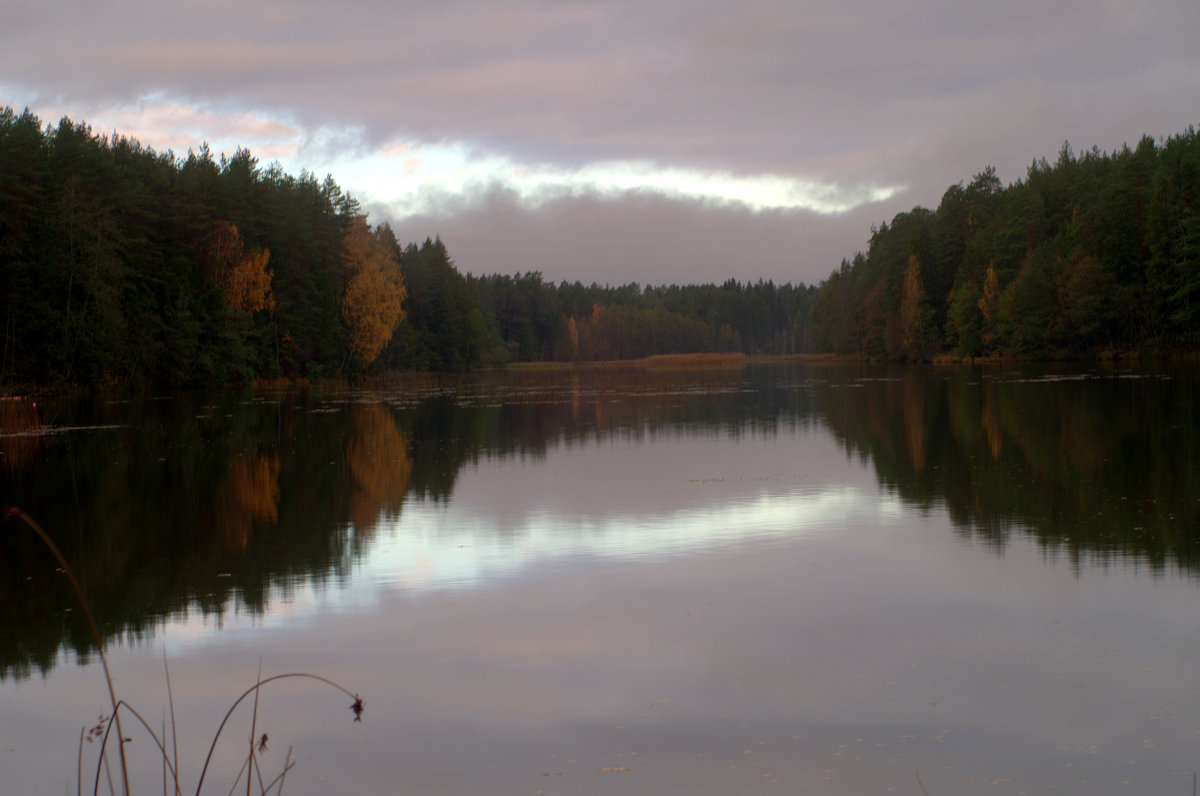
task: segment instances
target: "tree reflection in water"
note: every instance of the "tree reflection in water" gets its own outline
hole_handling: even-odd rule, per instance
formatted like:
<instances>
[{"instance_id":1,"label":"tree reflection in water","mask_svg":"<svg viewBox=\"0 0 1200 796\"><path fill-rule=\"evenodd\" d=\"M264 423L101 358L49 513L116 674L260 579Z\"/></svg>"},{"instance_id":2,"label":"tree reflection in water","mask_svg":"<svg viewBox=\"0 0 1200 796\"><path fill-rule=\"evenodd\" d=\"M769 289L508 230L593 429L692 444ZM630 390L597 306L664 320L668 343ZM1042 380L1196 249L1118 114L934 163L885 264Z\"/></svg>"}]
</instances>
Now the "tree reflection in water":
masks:
<instances>
[{"instance_id":1,"label":"tree reflection in water","mask_svg":"<svg viewBox=\"0 0 1200 796\"><path fill-rule=\"evenodd\" d=\"M1195 368L1132 372L1048 373L1043 369L828 367L782 364L687 371L628 368L508 373L447 380L428 378L357 391L316 388L278 393L224 392L117 401L79 398L38 403L0 401L3 501L22 507L54 535L89 594L102 634L140 638L170 617L196 612L219 619L229 609L264 612L271 586L340 578L368 547L380 518L398 519L405 499L450 501L461 468L483 458L543 457L552 446L674 435L774 436L786 428L821 426L848 452L870 462L882 486L919 509L944 505L960 533L1002 552L1013 533L1028 534L1074 561L1130 559L1158 573L1170 566L1193 575L1197 570L1199 406ZM0 534L0 678L19 678L50 669L63 645L85 660L91 648L86 631L71 615L72 596L45 553L21 534Z\"/></svg>"}]
</instances>

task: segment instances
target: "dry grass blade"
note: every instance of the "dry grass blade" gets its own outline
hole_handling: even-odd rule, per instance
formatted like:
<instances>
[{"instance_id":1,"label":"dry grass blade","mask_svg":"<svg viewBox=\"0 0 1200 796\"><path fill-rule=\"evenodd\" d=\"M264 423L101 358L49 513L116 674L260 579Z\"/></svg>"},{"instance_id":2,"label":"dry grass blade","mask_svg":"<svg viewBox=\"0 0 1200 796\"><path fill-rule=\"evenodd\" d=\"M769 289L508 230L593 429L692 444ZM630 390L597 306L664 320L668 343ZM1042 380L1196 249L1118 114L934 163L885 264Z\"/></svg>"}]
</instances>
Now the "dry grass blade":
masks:
<instances>
[{"instance_id":1,"label":"dry grass blade","mask_svg":"<svg viewBox=\"0 0 1200 796\"><path fill-rule=\"evenodd\" d=\"M165 765L178 784L178 775L168 756L163 742L137 710L123 700L117 702L118 711L123 708L133 715L141 724L158 748ZM116 713L114 717L110 719L101 743L100 752L100 760L106 760L106 746L109 732L116 722ZM97 770L97 783L99 774Z\"/></svg>"},{"instance_id":2,"label":"dry grass blade","mask_svg":"<svg viewBox=\"0 0 1200 796\"><path fill-rule=\"evenodd\" d=\"M168 702L170 713L170 718L172 749L172 765L175 772L174 782L175 786L175 796L181 796L178 760L177 729L171 682L165 648L163 654L165 680L167 687Z\"/></svg>"},{"instance_id":3,"label":"dry grass blade","mask_svg":"<svg viewBox=\"0 0 1200 796\"><path fill-rule=\"evenodd\" d=\"M167 760L164 753L163 758L162 772L163 784L163 792L164 796L167 796L168 792ZM164 710L162 721L162 736L165 740L167 731L166 724L166 716Z\"/></svg>"},{"instance_id":4,"label":"dry grass blade","mask_svg":"<svg viewBox=\"0 0 1200 796\"><path fill-rule=\"evenodd\" d=\"M262 781L261 772L255 764L255 752L258 708L261 690L255 687L254 694L254 702L249 740L249 749L248 758L251 770L247 774L246 796L251 796L252 778L252 773L257 772L259 779L260 789L262 789ZM256 683L262 683L262 661L260 657Z\"/></svg>"},{"instance_id":5,"label":"dry grass blade","mask_svg":"<svg viewBox=\"0 0 1200 796\"><path fill-rule=\"evenodd\" d=\"M109 764L107 755L102 752L100 760L98 764L97 779L93 794L98 794L99 776L99 768L101 763L106 774L110 796L116 793L113 782L111 768Z\"/></svg>"},{"instance_id":6,"label":"dry grass blade","mask_svg":"<svg viewBox=\"0 0 1200 796\"><path fill-rule=\"evenodd\" d=\"M288 771L295 765L292 756L293 747L289 745L285 759L285 766L277 778L279 785L277 793L282 794L284 780Z\"/></svg>"},{"instance_id":7,"label":"dry grass blade","mask_svg":"<svg viewBox=\"0 0 1200 796\"><path fill-rule=\"evenodd\" d=\"M278 784L278 794L282 794L282 789L285 776L288 771L296 765L291 758L292 747L289 746L288 753L288 758L283 770L274 779L267 783L263 791L264 796L272 788Z\"/></svg>"},{"instance_id":8,"label":"dry grass blade","mask_svg":"<svg viewBox=\"0 0 1200 796\"><path fill-rule=\"evenodd\" d=\"M130 792L126 757L124 747L124 738L117 709L117 700L104 648L104 644L84 593L71 568L57 546L40 525L19 508L10 506L5 508L4 513L5 521L14 517L21 519L41 540L52 553L70 582L86 618L101 660L108 689L114 717L117 723L124 793L128 796Z\"/></svg>"},{"instance_id":9,"label":"dry grass blade","mask_svg":"<svg viewBox=\"0 0 1200 796\"><path fill-rule=\"evenodd\" d=\"M201 793L204 780L218 741L229 719L238 706L250 695L257 692L262 686L275 681L292 678L312 679L330 686L340 691L355 700L353 707L357 717L362 713L362 702L359 696L337 683L327 678L309 673L299 672L276 675L261 680L241 694L232 704L225 715L214 736L197 784L196 791L197 796Z\"/></svg>"},{"instance_id":10,"label":"dry grass blade","mask_svg":"<svg viewBox=\"0 0 1200 796\"><path fill-rule=\"evenodd\" d=\"M171 751L165 745L167 726L165 713L160 736L134 707L123 700L117 699L102 639L83 590L62 553L39 524L18 508L5 506L2 512L4 520L19 519L34 532L50 551L69 580L86 618L102 664L112 709L111 715L103 718L89 731L81 727L77 763L77 795L82 796L83 741L86 735L89 741L101 736L92 791L93 796L98 796L102 770L105 774L110 794L117 794L110 763L107 743L114 727L117 731L124 796L130 795L128 767L124 745L131 739L124 736L121 724L121 709L126 710L137 719L158 748L163 768L163 794L167 796L169 782L173 782L175 796L182 796L178 764L178 737L171 679L164 652L164 667L170 711ZM289 678L302 678L318 681L338 690L353 700L351 706L356 722L361 721L363 706L362 698L329 678L305 672L293 672L263 678L261 659L257 681L233 702L221 722L213 738L196 786L197 796L201 793L206 773L223 730L237 707L252 693L255 698L251 727L249 752L230 792L236 789L240 781L242 771L246 771L248 796L252 793L253 779L256 775L263 796L277 786L280 794L287 773L295 764L290 745L282 772L266 784L256 754L255 742L260 688L268 683ZM260 752L266 752L267 736L265 732L258 743Z\"/></svg>"},{"instance_id":11,"label":"dry grass blade","mask_svg":"<svg viewBox=\"0 0 1200 796\"><path fill-rule=\"evenodd\" d=\"M246 758L242 764L234 778L229 790L226 796L232 796L239 786L243 773L247 771L247 768L251 763L252 758ZM251 779L250 778L247 772L247 779Z\"/></svg>"}]
</instances>

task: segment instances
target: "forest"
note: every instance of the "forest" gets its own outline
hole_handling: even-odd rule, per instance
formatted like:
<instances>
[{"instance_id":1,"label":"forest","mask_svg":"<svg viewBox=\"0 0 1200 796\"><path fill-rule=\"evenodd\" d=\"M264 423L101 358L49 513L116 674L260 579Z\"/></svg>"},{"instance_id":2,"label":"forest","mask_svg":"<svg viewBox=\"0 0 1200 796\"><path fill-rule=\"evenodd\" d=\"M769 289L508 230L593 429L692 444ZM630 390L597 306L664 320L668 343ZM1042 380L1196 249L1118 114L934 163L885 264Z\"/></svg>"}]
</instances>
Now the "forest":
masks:
<instances>
[{"instance_id":1,"label":"forest","mask_svg":"<svg viewBox=\"0 0 1200 796\"><path fill-rule=\"evenodd\" d=\"M936 211L917 207L872 230L867 251L847 260L818 288L812 307L812 344L816 350L920 362L945 353L963 356L1081 357L1195 350L1200 338L1200 135L1191 128L1158 144L1149 137L1109 154L1094 149L1077 156L1065 143L1052 166L1044 158L1033 161L1024 178L1004 187L992 168L946 190Z\"/></svg>"},{"instance_id":2,"label":"forest","mask_svg":"<svg viewBox=\"0 0 1200 796\"><path fill-rule=\"evenodd\" d=\"M276 163L263 168L247 149L215 159L206 146L183 157L156 152L125 136L104 136L68 119L45 127L31 111L0 110L0 294L3 332L0 385L197 385L394 370L456 371L521 361L618 359L673 352L724 351L792 353L806 350L811 289L767 282L657 288L548 283L537 272L477 277L460 273L441 239L400 245L387 223L370 228L358 202L329 177L287 175Z\"/></svg>"},{"instance_id":3,"label":"forest","mask_svg":"<svg viewBox=\"0 0 1200 796\"><path fill-rule=\"evenodd\" d=\"M1035 159L1024 178L1004 187L992 168L946 190L937 209L914 208L871 230L867 249L846 260L818 285L729 280L722 284L652 286L547 282L539 272L481 275L461 274L440 238L401 244L386 223L371 227L358 202L330 177L285 174L277 163L263 167L247 149L215 158L206 146L183 157L154 151L127 137L102 135L68 119L45 126L30 110L0 109L0 385L198 385L401 370L458 371L522 362L615 360L674 353L721 352L764 354L828 353L921 362L940 356L1084 357L1196 349L1200 336L1200 139L1193 128L1159 142L1145 136L1134 149L1076 154L1065 143L1054 164Z\"/></svg>"}]
</instances>

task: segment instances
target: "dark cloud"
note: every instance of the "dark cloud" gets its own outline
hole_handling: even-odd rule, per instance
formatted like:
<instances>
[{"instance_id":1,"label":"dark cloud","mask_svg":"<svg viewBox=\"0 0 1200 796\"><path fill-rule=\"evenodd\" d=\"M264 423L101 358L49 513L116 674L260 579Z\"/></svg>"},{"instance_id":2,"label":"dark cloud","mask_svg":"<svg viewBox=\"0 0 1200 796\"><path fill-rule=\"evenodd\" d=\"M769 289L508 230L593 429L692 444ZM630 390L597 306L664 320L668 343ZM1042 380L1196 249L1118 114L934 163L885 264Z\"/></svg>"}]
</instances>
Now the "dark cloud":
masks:
<instances>
[{"instance_id":1,"label":"dark cloud","mask_svg":"<svg viewBox=\"0 0 1200 796\"><path fill-rule=\"evenodd\" d=\"M871 225L891 216L878 205L841 215L822 215L805 211L748 212L740 206L672 199L645 192L610 199L591 194L554 199L534 208L526 207L512 192L494 187L470 207L449 203L439 214L397 220L391 223L399 239L417 241L440 235L462 271L478 274L540 271L546 279L619 284L721 283L728 279L817 283L854 252L843 250L847 240L864 249ZM386 207L367 207L374 222L390 218Z\"/></svg>"},{"instance_id":2,"label":"dark cloud","mask_svg":"<svg viewBox=\"0 0 1200 796\"><path fill-rule=\"evenodd\" d=\"M448 2L160 2L126 0L116 6L75 0L52 3L17 0L0 11L0 90L86 118L145 97L282 119L301 130L310 156L339 145L368 151L399 140L460 143L520 163L568 169L599 161L629 159L743 175L771 174L826 183L906 186L886 209L935 204L945 187L994 164L1004 181L1018 179L1036 156L1052 157L1065 139L1079 149L1112 149L1146 134L1161 138L1194 123L1200 103L1200 6L1193 0L1152 0L1134 5L1090 2L918 0L912 3L772 0L697 3L663 0ZM446 238L463 238L461 260L485 259L477 228L538 233L539 246L516 255L547 268L596 245L586 230L604 228L607 242L639 241L667 261L690 262L695 249L720 252L689 266L716 276L717 262L740 263L749 251L765 276L779 276L786 261L825 261L851 255L870 230L851 230L846 217L823 219L793 214L745 215L732 209L635 197L624 207L589 199L547 204L538 218L492 197L461 219L438 219ZM569 224L580 239L553 241L551 218ZM779 240L782 249L766 253L767 240ZM736 235L722 244L713 228ZM618 270L593 273L619 282ZM645 218L667 224L652 233Z\"/></svg>"}]
</instances>

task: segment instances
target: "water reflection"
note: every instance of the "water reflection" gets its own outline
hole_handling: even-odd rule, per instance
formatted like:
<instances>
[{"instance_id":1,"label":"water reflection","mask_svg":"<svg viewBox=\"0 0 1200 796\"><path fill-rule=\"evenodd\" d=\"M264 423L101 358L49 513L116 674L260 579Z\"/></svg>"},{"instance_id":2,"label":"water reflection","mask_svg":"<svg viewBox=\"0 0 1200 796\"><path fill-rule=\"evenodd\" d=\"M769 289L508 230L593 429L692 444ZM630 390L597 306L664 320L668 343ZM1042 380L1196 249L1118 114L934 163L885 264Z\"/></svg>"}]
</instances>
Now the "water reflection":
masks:
<instances>
[{"instance_id":1,"label":"water reflection","mask_svg":"<svg viewBox=\"0 0 1200 796\"><path fill-rule=\"evenodd\" d=\"M899 514L899 502L877 500L875 495L851 488L834 488L809 494L775 495L768 494L656 514L629 514L618 512L602 517L566 515L542 507L517 520L420 504L405 515L404 521L388 529L378 549L364 563L361 575L366 591L383 585L411 590L474 587L537 567L558 565L568 558L589 557L644 561L659 560L675 556L718 551L729 545L775 539L796 539L856 522L872 528Z\"/></svg>"},{"instance_id":2,"label":"water reflection","mask_svg":"<svg viewBox=\"0 0 1200 796\"><path fill-rule=\"evenodd\" d=\"M209 522L216 528L226 552L238 552L246 549L253 525L275 525L278 519L279 485L279 456L258 454L252 458L239 458L231 462L227 480L218 491L212 503L213 517Z\"/></svg>"},{"instance_id":3,"label":"water reflection","mask_svg":"<svg viewBox=\"0 0 1200 796\"><path fill-rule=\"evenodd\" d=\"M1200 404L1196 399L1196 370L1187 368L1156 372L1045 373L1037 370L901 370L888 380L861 379L823 386L816 394L817 410L848 450L870 459L883 483L917 506L946 505L960 532L1002 551L1013 533L1032 534L1047 550L1060 550L1077 564L1125 559L1140 562L1159 572L1168 566L1195 573L1200 512L1200 435Z\"/></svg>"},{"instance_id":4,"label":"water reflection","mask_svg":"<svg viewBox=\"0 0 1200 796\"><path fill-rule=\"evenodd\" d=\"M969 369L939 370L783 366L695 372L623 370L521 374L388 385L369 392L215 393L115 401L0 401L0 485L5 502L18 504L54 533L87 590L105 636L140 638L173 617L221 624L228 613L261 618L273 600L361 572L360 584L385 582L408 589L476 584L575 556L647 559L753 540L802 536L829 527L880 527L908 505L927 512L945 506L958 534L1005 552L1016 533L1075 563L1132 561L1151 570L1197 571L1198 499L1195 370L1085 374ZM7 528L0 540L0 601L15 608L0 615L0 678L50 670L62 645L86 660L90 640L72 609L74 598L35 539ZM535 484L521 463L539 463ZM472 481L473 503L457 487Z\"/></svg>"},{"instance_id":5,"label":"water reflection","mask_svg":"<svg viewBox=\"0 0 1200 796\"><path fill-rule=\"evenodd\" d=\"M346 464L352 484L352 492L349 508L351 522L362 537L370 537L380 515L398 516L409 485L412 469L406 438L397 426L392 413L379 404L354 405L351 409L352 426L346 448Z\"/></svg>"},{"instance_id":6,"label":"water reflection","mask_svg":"<svg viewBox=\"0 0 1200 796\"><path fill-rule=\"evenodd\" d=\"M8 468L18 468L37 456L45 442L46 434L41 432L44 427L39 415L36 402L26 398L15 397L0 399L0 466Z\"/></svg>"}]
</instances>

